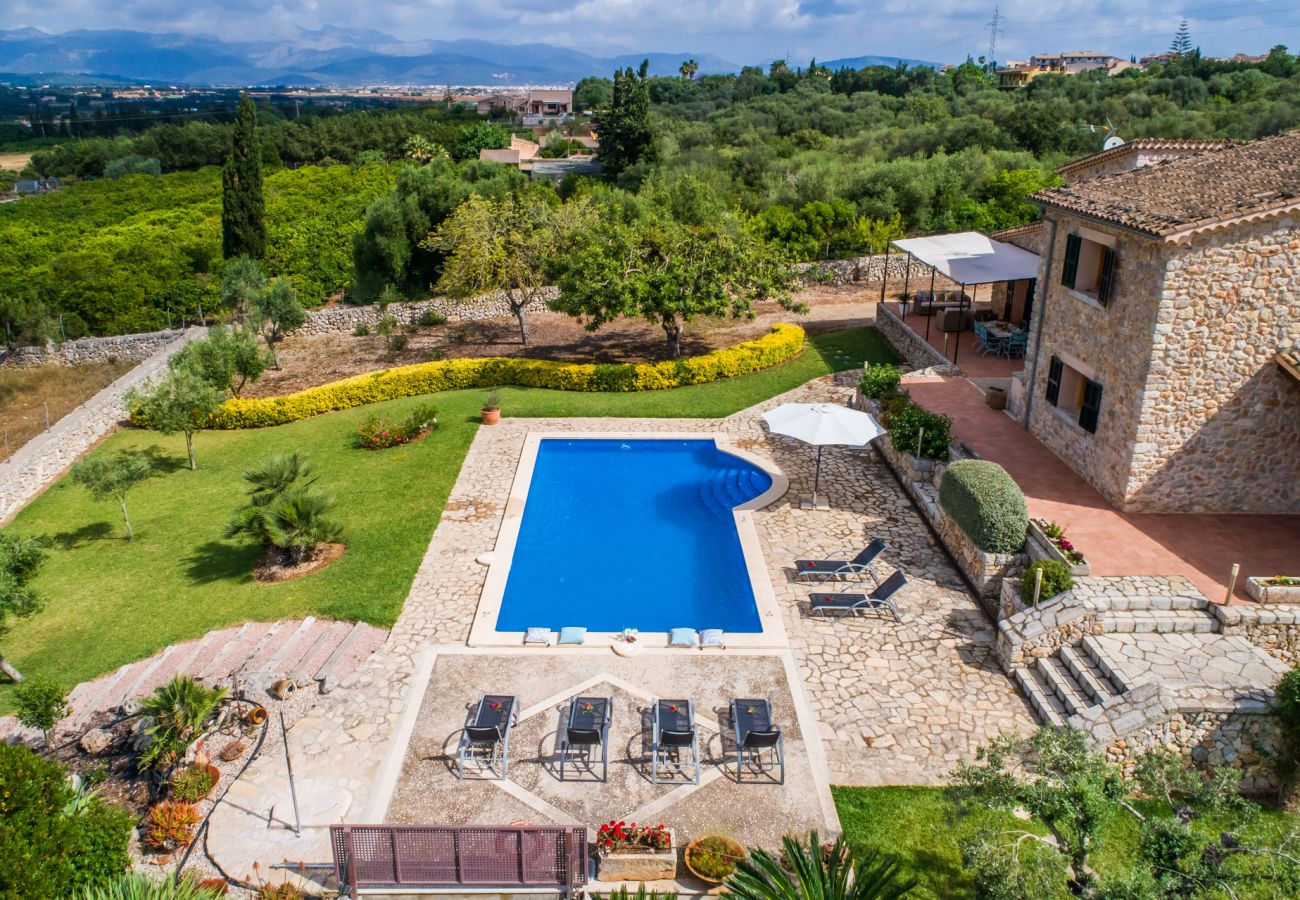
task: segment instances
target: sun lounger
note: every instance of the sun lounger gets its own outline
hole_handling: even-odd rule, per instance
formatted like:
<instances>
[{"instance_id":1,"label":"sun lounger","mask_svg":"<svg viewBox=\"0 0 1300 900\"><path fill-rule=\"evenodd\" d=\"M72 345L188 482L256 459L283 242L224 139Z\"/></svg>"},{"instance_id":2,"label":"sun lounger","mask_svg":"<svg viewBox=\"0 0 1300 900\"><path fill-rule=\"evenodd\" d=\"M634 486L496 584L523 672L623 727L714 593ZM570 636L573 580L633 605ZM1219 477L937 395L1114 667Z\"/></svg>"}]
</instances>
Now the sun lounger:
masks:
<instances>
[{"instance_id":1,"label":"sun lounger","mask_svg":"<svg viewBox=\"0 0 1300 900\"><path fill-rule=\"evenodd\" d=\"M463 731L458 751L458 778L465 778L467 766L472 766L479 772L499 772L499 778L505 781L508 777L508 748L511 729L518 722L520 705L517 697L504 695L482 695L479 700L474 715Z\"/></svg>"},{"instance_id":2,"label":"sun lounger","mask_svg":"<svg viewBox=\"0 0 1300 900\"><path fill-rule=\"evenodd\" d=\"M831 578L854 577L860 578L864 573L875 580L874 572L871 567L873 562L886 548L885 540L876 537L856 556L850 560L834 559L824 559L820 560L804 559L795 560L796 578L824 580Z\"/></svg>"},{"instance_id":3,"label":"sun lounger","mask_svg":"<svg viewBox=\"0 0 1300 900\"><path fill-rule=\"evenodd\" d=\"M831 594L814 593L810 595L811 613L845 612L856 613L871 610L888 609L897 621L901 621L901 617L895 604L891 598L908 582L901 571L897 571L869 594L846 592Z\"/></svg>"},{"instance_id":4,"label":"sun lounger","mask_svg":"<svg viewBox=\"0 0 1300 900\"><path fill-rule=\"evenodd\" d=\"M564 781L566 764L573 765L581 761L594 774L594 758L598 747L602 766L601 781L606 781L608 773L608 739L613 698L585 697L574 697L571 701L568 719L560 747L560 780Z\"/></svg>"},{"instance_id":5,"label":"sun lounger","mask_svg":"<svg viewBox=\"0 0 1300 900\"><path fill-rule=\"evenodd\" d=\"M699 733L696 726L693 702L689 700L667 700L657 699L654 704L652 714L652 783L659 784L661 770L672 769L699 785L700 769ZM684 753L689 753L689 760L684 762L682 758Z\"/></svg>"},{"instance_id":6,"label":"sun lounger","mask_svg":"<svg viewBox=\"0 0 1300 900\"><path fill-rule=\"evenodd\" d=\"M732 723L735 731L737 772L737 783L742 781L746 763L760 773L766 773L770 766L780 768L777 783L784 784L785 770L783 739L780 727L773 723L771 704L767 699L734 699L731 704Z\"/></svg>"}]
</instances>

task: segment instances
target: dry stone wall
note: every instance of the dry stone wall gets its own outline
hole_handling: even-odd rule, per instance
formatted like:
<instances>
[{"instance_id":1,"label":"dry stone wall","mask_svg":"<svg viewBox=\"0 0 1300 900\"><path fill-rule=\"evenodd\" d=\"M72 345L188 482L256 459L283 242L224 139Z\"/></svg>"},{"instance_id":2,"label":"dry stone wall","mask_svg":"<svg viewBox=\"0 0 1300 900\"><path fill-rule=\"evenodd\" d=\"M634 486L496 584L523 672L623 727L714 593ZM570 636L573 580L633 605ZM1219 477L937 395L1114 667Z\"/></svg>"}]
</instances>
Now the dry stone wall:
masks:
<instances>
[{"instance_id":1,"label":"dry stone wall","mask_svg":"<svg viewBox=\"0 0 1300 900\"><path fill-rule=\"evenodd\" d=\"M309 313L307 321L295 334L311 335L328 334L352 334L359 325L372 329L386 316L391 316L401 324L417 324L427 311L443 316L449 321L473 321L514 315L505 296L498 292L466 300L443 297L434 297L426 300L390 304L382 310L378 304L331 307ZM556 295L555 288L545 288L539 301L525 307L525 312L540 312L546 309L545 303Z\"/></svg>"},{"instance_id":2,"label":"dry stone wall","mask_svg":"<svg viewBox=\"0 0 1300 900\"><path fill-rule=\"evenodd\" d=\"M110 362L115 360L144 361L160 349L178 338L182 332L170 330L121 336L84 338L58 343L51 342L43 347L21 347L8 353L0 349L0 366L10 366L18 368L30 368L48 366L68 367L85 364Z\"/></svg>"},{"instance_id":3,"label":"dry stone wall","mask_svg":"<svg viewBox=\"0 0 1300 900\"><path fill-rule=\"evenodd\" d=\"M910 328L885 304L877 304L875 326L912 370L928 370L939 375L959 375L960 371L955 365Z\"/></svg>"},{"instance_id":4,"label":"dry stone wall","mask_svg":"<svg viewBox=\"0 0 1300 900\"><path fill-rule=\"evenodd\" d=\"M82 406L58 421L50 429L30 441L0 465L0 523L6 522L54 481L78 458L125 419L127 413L124 402L125 395L133 387L141 385L164 370L169 357L187 341L203 335L204 329L192 328L183 334L171 333L171 341L163 345L139 365L99 392Z\"/></svg>"},{"instance_id":5,"label":"dry stone wall","mask_svg":"<svg viewBox=\"0 0 1300 900\"><path fill-rule=\"evenodd\" d=\"M1220 623L1221 633L1241 635L1282 662L1290 666L1300 665L1300 608L1294 605L1256 604L1235 604L1228 606L1214 604L1213 611Z\"/></svg>"}]
</instances>

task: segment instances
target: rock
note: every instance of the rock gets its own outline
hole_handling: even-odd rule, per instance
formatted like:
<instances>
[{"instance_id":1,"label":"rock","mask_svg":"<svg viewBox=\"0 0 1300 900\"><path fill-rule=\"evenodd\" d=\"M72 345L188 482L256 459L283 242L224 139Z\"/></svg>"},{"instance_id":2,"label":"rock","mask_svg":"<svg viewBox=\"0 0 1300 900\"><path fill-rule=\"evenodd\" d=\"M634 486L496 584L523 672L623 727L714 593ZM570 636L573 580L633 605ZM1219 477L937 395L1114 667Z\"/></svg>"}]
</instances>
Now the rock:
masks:
<instances>
[{"instance_id":1,"label":"rock","mask_svg":"<svg viewBox=\"0 0 1300 900\"><path fill-rule=\"evenodd\" d=\"M97 755L103 752L114 742L110 733L102 729L94 728L83 734L78 743L85 752L91 755Z\"/></svg>"}]
</instances>

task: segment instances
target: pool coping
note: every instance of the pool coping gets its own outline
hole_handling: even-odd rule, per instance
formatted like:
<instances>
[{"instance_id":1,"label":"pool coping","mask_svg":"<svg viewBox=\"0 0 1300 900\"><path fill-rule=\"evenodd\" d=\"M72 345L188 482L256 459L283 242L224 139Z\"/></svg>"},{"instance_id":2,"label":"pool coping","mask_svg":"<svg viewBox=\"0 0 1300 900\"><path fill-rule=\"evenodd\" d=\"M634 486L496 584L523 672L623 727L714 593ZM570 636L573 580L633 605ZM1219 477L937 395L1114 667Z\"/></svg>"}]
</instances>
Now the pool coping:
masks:
<instances>
[{"instance_id":1,"label":"pool coping","mask_svg":"<svg viewBox=\"0 0 1300 900\"><path fill-rule=\"evenodd\" d=\"M787 648L788 641L776 595L769 577L753 513L779 500L789 489L789 478L770 460L735 446L728 434L717 431L681 432L561 432L541 431L526 434L493 551L478 558L489 566L466 643L471 647L523 647L524 631L498 631L496 627L540 447L542 440L712 440L719 451L732 455L766 472L773 482L767 491L733 509L734 520L762 629L759 633L726 633L727 648L762 649ZM629 647L617 641L618 632L587 632L585 647L606 647L625 654L641 648L669 648L667 632L640 632L637 645Z\"/></svg>"}]
</instances>

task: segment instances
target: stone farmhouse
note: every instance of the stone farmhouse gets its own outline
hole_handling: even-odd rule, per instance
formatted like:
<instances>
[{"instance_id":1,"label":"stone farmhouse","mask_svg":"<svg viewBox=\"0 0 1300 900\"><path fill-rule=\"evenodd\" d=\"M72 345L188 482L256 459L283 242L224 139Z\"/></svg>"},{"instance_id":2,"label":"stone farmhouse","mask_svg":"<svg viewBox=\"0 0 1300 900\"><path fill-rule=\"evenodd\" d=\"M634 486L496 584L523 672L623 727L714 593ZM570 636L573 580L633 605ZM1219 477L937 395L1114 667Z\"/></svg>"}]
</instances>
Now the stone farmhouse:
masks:
<instances>
[{"instance_id":1,"label":"stone farmhouse","mask_svg":"<svg viewBox=\"0 0 1300 900\"><path fill-rule=\"evenodd\" d=\"M1033 434L1121 510L1135 512L1293 513L1300 502L1300 378L1284 363L1300 346L1300 130L1246 144L1176 141L1137 141L1066 166L1067 184L1032 196L1043 213L1039 283L1025 366L1012 387L1013 406Z\"/></svg>"}]
</instances>

